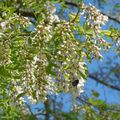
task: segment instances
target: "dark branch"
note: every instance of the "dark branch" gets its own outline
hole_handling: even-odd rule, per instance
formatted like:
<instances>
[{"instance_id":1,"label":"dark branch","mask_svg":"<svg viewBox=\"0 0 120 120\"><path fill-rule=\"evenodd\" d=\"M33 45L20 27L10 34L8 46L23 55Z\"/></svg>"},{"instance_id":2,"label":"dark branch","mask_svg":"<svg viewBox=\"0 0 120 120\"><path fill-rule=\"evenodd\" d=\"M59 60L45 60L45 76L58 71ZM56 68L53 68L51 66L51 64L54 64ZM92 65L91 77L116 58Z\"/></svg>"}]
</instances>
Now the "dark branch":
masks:
<instances>
[{"instance_id":1,"label":"dark branch","mask_svg":"<svg viewBox=\"0 0 120 120\"><path fill-rule=\"evenodd\" d=\"M65 1L65 4L70 5L75 7L79 7L79 5L75 3L71 2Z\"/></svg>"},{"instance_id":2,"label":"dark branch","mask_svg":"<svg viewBox=\"0 0 120 120\"><path fill-rule=\"evenodd\" d=\"M34 12L30 10L28 11L17 9L16 9L15 13L19 14L26 17L31 17L35 19L36 19L35 13Z\"/></svg>"},{"instance_id":3,"label":"dark branch","mask_svg":"<svg viewBox=\"0 0 120 120\"><path fill-rule=\"evenodd\" d=\"M78 9L78 11L75 17L71 22L73 22L78 18L80 11L80 9Z\"/></svg>"},{"instance_id":4,"label":"dark branch","mask_svg":"<svg viewBox=\"0 0 120 120\"><path fill-rule=\"evenodd\" d=\"M99 83L100 83L110 88L114 89L118 91L120 91L120 87L113 85L102 80L101 80L97 77L91 74L88 76L88 77Z\"/></svg>"},{"instance_id":5,"label":"dark branch","mask_svg":"<svg viewBox=\"0 0 120 120\"><path fill-rule=\"evenodd\" d=\"M46 113L45 118L45 120L49 120L50 118L50 104L48 98L44 103Z\"/></svg>"},{"instance_id":6,"label":"dark branch","mask_svg":"<svg viewBox=\"0 0 120 120\"><path fill-rule=\"evenodd\" d=\"M108 16L108 18L112 20L118 22L116 23L120 23L120 20L113 16L111 16L105 13L101 12L103 15Z\"/></svg>"}]
</instances>

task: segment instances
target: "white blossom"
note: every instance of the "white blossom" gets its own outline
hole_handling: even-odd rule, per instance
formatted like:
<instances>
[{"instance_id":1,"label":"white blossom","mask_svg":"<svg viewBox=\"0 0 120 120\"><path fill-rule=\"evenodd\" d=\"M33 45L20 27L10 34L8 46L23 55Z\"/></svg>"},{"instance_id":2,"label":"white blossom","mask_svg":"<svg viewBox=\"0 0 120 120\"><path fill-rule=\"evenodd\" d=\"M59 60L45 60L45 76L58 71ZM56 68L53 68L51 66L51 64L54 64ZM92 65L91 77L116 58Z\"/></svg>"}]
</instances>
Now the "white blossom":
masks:
<instances>
[{"instance_id":1,"label":"white blossom","mask_svg":"<svg viewBox=\"0 0 120 120\"><path fill-rule=\"evenodd\" d=\"M5 30L7 29L6 25L8 24L8 21L3 21L5 22L1 22L0 25L4 31Z\"/></svg>"}]
</instances>

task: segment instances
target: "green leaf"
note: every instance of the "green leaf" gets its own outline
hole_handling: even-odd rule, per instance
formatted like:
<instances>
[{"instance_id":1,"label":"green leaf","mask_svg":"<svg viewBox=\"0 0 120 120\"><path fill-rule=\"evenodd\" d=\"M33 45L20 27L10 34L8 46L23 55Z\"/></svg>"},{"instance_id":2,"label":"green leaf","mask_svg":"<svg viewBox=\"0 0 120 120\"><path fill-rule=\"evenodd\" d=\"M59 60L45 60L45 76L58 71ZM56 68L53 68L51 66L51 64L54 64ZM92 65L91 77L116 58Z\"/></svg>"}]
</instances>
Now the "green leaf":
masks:
<instances>
[{"instance_id":1,"label":"green leaf","mask_svg":"<svg viewBox=\"0 0 120 120\"><path fill-rule=\"evenodd\" d=\"M11 77L11 75L8 71L4 66L1 66L0 69L0 76L3 77Z\"/></svg>"},{"instance_id":2,"label":"green leaf","mask_svg":"<svg viewBox=\"0 0 120 120\"><path fill-rule=\"evenodd\" d=\"M23 97L26 93L27 92L24 92L20 93L18 96L17 94L16 101L21 97Z\"/></svg>"},{"instance_id":3,"label":"green leaf","mask_svg":"<svg viewBox=\"0 0 120 120\"><path fill-rule=\"evenodd\" d=\"M102 30L101 33L102 34L109 36L111 35L111 31L107 30Z\"/></svg>"},{"instance_id":4,"label":"green leaf","mask_svg":"<svg viewBox=\"0 0 120 120\"><path fill-rule=\"evenodd\" d=\"M103 109L103 110L107 108L107 104L102 100L98 99L94 99L90 98L89 101L92 105L97 107Z\"/></svg>"},{"instance_id":5,"label":"green leaf","mask_svg":"<svg viewBox=\"0 0 120 120\"><path fill-rule=\"evenodd\" d=\"M118 3L117 2L114 6L115 10L116 9L120 8L120 4Z\"/></svg>"},{"instance_id":6,"label":"green leaf","mask_svg":"<svg viewBox=\"0 0 120 120\"><path fill-rule=\"evenodd\" d=\"M64 68L64 70L66 70L71 66L68 65L67 64Z\"/></svg>"},{"instance_id":7,"label":"green leaf","mask_svg":"<svg viewBox=\"0 0 120 120\"><path fill-rule=\"evenodd\" d=\"M32 44L32 40L29 36L28 40L28 44L31 45Z\"/></svg>"},{"instance_id":8,"label":"green leaf","mask_svg":"<svg viewBox=\"0 0 120 120\"><path fill-rule=\"evenodd\" d=\"M99 97L99 93L94 90L92 90L92 95L96 97Z\"/></svg>"}]
</instances>

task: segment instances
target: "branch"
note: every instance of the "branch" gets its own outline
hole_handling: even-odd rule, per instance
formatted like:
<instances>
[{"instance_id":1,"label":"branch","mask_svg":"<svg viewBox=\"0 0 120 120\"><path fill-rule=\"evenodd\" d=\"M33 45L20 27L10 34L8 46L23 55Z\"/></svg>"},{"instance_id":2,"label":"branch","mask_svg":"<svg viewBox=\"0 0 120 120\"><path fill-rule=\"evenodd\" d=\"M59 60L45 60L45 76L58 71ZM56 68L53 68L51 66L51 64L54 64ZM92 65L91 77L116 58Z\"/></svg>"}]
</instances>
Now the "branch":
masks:
<instances>
[{"instance_id":1,"label":"branch","mask_svg":"<svg viewBox=\"0 0 120 120\"><path fill-rule=\"evenodd\" d=\"M88 77L99 83L100 83L106 86L115 90L120 91L120 87L110 84L104 81L99 79L100 78L93 76L95 75L90 74Z\"/></svg>"},{"instance_id":2,"label":"branch","mask_svg":"<svg viewBox=\"0 0 120 120\"><path fill-rule=\"evenodd\" d=\"M80 9L78 9L78 11L75 17L71 22L73 22L73 24L79 15L80 11Z\"/></svg>"},{"instance_id":3,"label":"branch","mask_svg":"<svg viewBox=\"0 0 120 120\"><path fill-rule=\"evenodd\" d=\"M105 13L101 12L103 15L108 16L108 18L112 20L118 22L116 23L120 23L120 20L113 16L111 16Z\"/></svg>"},{"instance_id":4,"label":"branch","mask_svg":"<svg viewBox=\"0 0 120 120\"><path fill-rule=\"evenodd\" d=\"M48 98L44 103L45 108L46 112L45 120L50 120L50 107L49 109L50 105Z\"/></svg>"},{"instance_id":5,"label":"branch","mask_svg":"<svg viewBox=\"0 0 120 120\"><path fill-rule=\"evenodd\" d=\"M54 120L57 120L56 107L56 101L54 100L52 100L53 104L53 112Z\"/></svg>"},{"instance_id":6,"label":"branch","mask_svg":"<svg viewBox=\"0 0 120 120\"><path fill-rule=\"evenodd\" d=\"M16 9L15 12L16 13L26 17L31 17L35 19L36 21L37 17L35 15L35 14L32 10L26 11L28 10L24 10Z\"/></svg>"},{"instance_id":7,"label":"branch","mask_svg":"<svg viewBox=\"0 0 120 120\"><path fill-rule=\"evenodd\" d=\"M38 113L33 114L36 116L41 116L39 115L47 116L45 115L47 114L43 113L38 112Z\"/></svg>"}]
</instances>

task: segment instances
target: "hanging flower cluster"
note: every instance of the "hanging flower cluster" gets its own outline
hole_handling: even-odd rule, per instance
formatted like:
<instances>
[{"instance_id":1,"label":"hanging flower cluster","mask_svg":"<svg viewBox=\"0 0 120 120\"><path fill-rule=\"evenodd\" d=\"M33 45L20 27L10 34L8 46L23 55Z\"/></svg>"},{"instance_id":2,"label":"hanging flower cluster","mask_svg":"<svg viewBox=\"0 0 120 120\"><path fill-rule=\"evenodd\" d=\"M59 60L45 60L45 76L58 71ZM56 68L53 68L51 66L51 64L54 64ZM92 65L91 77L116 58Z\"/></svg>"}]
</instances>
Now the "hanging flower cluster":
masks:
<instances>
[{"instance_id":1,"label":"hanging flower cluster","mask_svg":"<svg viewBox=\"0 0 120 120\"><path fill-rule=\"evenodd\" d=\"M107 47L108 49L109 44L102 38L100 34L101 34L101 26L105 24L108 20L108 17L102 14L101 13L96 7L90 4L89 6L88 6L84 4L82 4L82 13L79 13L84 16L85 16L87 24L86 25L87 27L91 29L91 31L93 31L91 35L92 36L90 36L86 34L86 38L87 44L93 43L92 44L89 48L89 53L90 51L92 55L93 53L94 58L102 58L102 56L100 52L101 52L101 46L106 49Z\"/></svg>"},{"instance_id":2,"label":"hanging flower cluster","mask_svg":"<svg viewBox=\"0 0 120 120\"><path fill-rule=\"evenodd\" d=\"M103 25L108 21L108 17L100 13L100 11L94 6L90 4L90 6L87 6L83 4L82 6L83 10L83 13L81 14L86 14L86 17L88 15L87 19L88 21L87 20L88 24L90 24L91 25L94 30L95 30L96 34L99 34L101 29L101 25Z\"/></svg>"}]
</instances>

